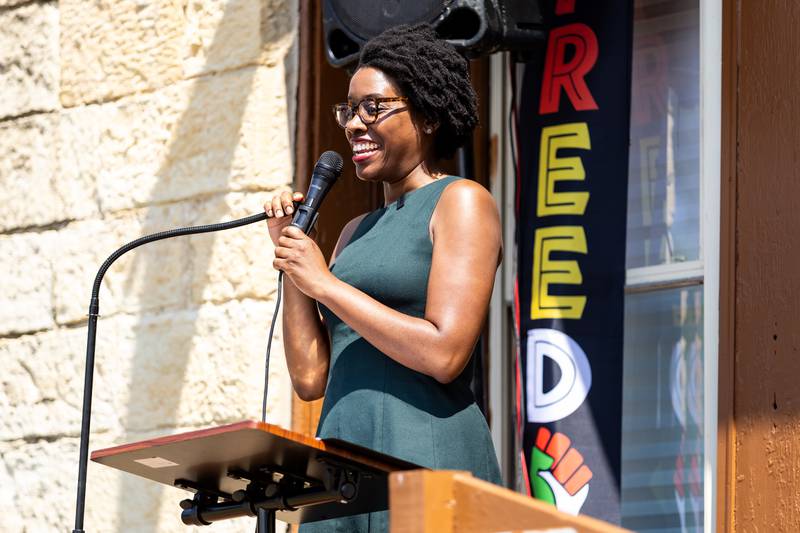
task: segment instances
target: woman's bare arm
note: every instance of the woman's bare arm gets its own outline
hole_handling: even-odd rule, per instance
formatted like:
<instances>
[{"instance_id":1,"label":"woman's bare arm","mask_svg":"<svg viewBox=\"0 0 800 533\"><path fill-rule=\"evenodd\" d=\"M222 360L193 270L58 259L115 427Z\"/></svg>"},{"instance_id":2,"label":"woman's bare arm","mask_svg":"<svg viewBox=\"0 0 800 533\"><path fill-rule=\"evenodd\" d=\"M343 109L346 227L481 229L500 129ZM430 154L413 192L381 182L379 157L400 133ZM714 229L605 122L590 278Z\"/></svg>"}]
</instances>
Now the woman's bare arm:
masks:
<instances>
[{"instance_id":1,"label":"woman's bare arm","mask_svg":"<svg viewBox=\"0 0 800 533\"><path fill-rule=\"evenodd\" d=\"M309 401L323 397L327 377L330 355L329 339L318 313L315 301L299 291L289 278L285 276L283 291L284 302L283 313L283 334L285 355L288 369L294 389L302 400Z\"/></svg>"},{"instance_id":2,"label":"woman's bare arm","mask_svg":"<svg viewBox=\"0 0 800 533\"><path fill-rule=\"evenodd\" d=\"M329 337L318 311L316 301L307 296L296 287L289 277L285 275L284 283L283 336L287 365L293 386L299 397L306 401L318 399L324 395L328 375L330 355ZM341 249L346 245L363 215L350 221L343 229L331 258L331 265Z\"/></svg>"},{"instance_id":3,"label":"woman's bare arm","mask_svg":"<svg viewBox=\"0 0 800 533\"><path fill-rule=\"evenodd\" d=\"M467 180L460 180L448 186L442 194L431 221L433 253L427 296L425 317L417 318L401 313L381 303L359 290L333 277L322 285L315 297L377 349L407 367L433 377L444 384L458 377L468 361L483 324L491 295L501 247L501 233L499 217L494 200L483 187Z\"/></svg>"}]
</instances>

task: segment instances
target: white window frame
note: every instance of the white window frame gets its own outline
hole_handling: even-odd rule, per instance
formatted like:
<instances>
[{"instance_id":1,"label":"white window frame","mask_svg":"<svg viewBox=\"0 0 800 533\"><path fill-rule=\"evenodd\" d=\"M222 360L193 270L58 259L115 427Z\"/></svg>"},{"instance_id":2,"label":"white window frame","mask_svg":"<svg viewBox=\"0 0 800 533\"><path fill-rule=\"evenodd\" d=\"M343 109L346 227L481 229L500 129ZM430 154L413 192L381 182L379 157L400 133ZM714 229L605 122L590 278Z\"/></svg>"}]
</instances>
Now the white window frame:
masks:
<instances>
[{"instance_id":1,"label":"white window frame","mask_svg":"<svg viewBox=\"0 0 800 533\"><path fill-rule=\"evenodd\" d=\"M704 420L704 532L714 533L716 529L717 445L718 402L719 292L720 266L720 196L721 174L721 94L722 36L722 5L720 0L700 0L700 105L701 129L700 133L701 151L701 248L703 252L704 306L704 390L705 405Z\"/></svg>"}]
</instances>

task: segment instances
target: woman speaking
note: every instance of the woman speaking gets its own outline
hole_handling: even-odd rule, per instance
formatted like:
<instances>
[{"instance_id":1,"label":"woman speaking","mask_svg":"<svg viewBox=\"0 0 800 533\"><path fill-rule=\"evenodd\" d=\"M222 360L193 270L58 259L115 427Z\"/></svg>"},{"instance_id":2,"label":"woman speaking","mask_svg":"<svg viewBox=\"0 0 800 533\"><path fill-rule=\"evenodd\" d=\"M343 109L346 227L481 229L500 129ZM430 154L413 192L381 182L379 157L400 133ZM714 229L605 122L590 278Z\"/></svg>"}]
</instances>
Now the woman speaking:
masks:
<instances>
[{"instance_id":1,"label":"woman speaking","mask_svg":"<svg viewBox=\"0 0 800 533\"><path fill-rule=\"evenodd\" d=\"M501 229L494 199L476 182L436 173L436 161L450 157L471 135L476 123L476 96L470 84L467 61L427 25L391 28L366 44L348 88L347 102L334 106L334 114L352 148L352 159L358 179L383 185L384 207L352 219L343 229L328 266L314 240L291 226L292 201L302 199L301 193L277 195L265 204L270 235L275 245L274 267L285 273L283 322L286 359L294 388L304 401L325 397L317 433L320 438L338 438L430 468L466 470L483 479L500 484L499 469L488 427L471 394L469 360L484 322L501 253ZM388 530L386 511L308 524L301 531L367 532Z\"/></svg>"}]
</instances>

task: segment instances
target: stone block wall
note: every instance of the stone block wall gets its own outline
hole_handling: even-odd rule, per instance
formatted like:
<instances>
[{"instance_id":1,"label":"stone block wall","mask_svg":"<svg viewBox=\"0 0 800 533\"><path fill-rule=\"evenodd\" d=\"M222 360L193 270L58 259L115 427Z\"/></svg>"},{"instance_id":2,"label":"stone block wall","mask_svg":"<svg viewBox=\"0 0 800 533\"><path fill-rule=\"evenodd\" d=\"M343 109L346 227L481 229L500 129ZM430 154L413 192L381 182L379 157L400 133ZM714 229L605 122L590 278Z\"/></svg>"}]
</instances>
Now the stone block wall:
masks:
<instances>
[{"instance_id":1,"label":"stone block wall","mask_svg":"<svg viewBox=\"0 0 800 533\"><path fill-rule=\"evenodd\" d=\"M71 530L73 526L88 302L94 276L102 261L119 246L141 235L169 228L222 221L258 213L269 192L291 186L297 66L297 0L66 0L56 1L0 0L0 265L0 527L0 531L34 532ZM157 242L123 256L108 272L101 290L91 449L260 416L266 333L274 306L276 276L271 266L272 250L264 223L223 232ZM185 531L177 504L186 494L91 464L88 474L86 531ZM291 393L279 336L273 346L268 421L289 427ZM253 531L253 520L239 519L213 526L214 531Z\"/></svg>"}]
</instances>

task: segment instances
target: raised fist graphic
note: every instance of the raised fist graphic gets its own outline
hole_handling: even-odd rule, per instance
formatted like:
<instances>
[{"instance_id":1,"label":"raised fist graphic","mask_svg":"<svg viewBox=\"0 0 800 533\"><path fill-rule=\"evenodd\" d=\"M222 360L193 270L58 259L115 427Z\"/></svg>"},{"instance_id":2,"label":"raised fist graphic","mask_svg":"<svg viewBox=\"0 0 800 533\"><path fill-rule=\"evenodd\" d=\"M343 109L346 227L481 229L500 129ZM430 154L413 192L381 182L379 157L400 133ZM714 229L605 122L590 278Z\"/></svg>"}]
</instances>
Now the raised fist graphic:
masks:
<instances>
[{"instance_id":1,"label":"raised fist graphic","mask_svg":"<svg viewBox=\"0 0 800 533\"><path fill-rule=\"evenodd\" d=\"M530 465L531 481L534 497L555 505L559 510L573 515L577 515L588 497L589 482L593 475L588 466L584 464L583 456L571 446L571 440L565 435L558 432L552 435L546 427L540 427L537 434L535 446L532 451Z\"/></svg>"}]
</instances>

